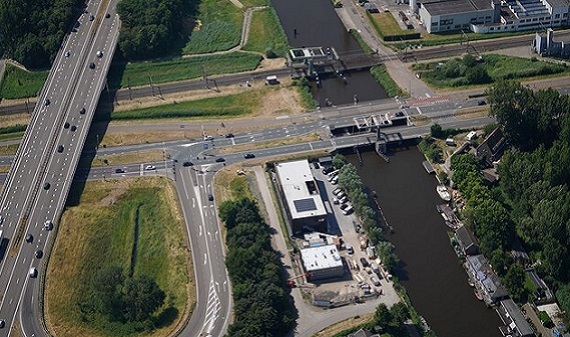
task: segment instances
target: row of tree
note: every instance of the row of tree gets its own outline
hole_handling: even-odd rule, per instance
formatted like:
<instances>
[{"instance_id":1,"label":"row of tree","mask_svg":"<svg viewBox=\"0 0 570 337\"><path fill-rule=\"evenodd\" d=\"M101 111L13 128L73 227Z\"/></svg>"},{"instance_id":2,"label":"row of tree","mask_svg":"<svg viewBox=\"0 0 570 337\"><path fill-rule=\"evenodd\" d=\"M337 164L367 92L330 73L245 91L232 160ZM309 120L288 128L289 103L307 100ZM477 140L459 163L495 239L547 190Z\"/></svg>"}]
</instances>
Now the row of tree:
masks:
<instances>
[{"instance_id":1,"label":"row of tree","mask_svg":"<svg viewBox=\"0 0 570 337\"><path fill-rule=\"evenodd\" d=\"M71 30L74 20L78 17L85 5L84 0L47 0L43 1L29 0L2 0L0 4L0 56L11 58L18 61L30 69L44 69L49 68L59 49L65 34Z\"/></svg>"},{"instance_id":2,"label":"row of tree","mask_svg":"<svg viewBox=\"0 0 570 337\"><path fill-rule=\"evenodd\" d=\"M226 243L227 247L226 265L233 285L234 311L234 323L229 326L227 335L234 337L247 337L254 336L265 337L286 335L293 327L295 320L294 309L286 288L284 276L278 253L272 247L268 227L261 216L255 202L249 199L243 198L235 201L224 201L219 208L219 214L227 229Z\"/></svg>"},{"instance_id":3,"label":"row of tree","mask_svg":"<svg viewBox=\"0 0 570 337\"><path fill-rule=\"evenodd\" d=\"M347 162L342 155L338 154L333 157L333 166L339 170L338 178L338 184L346 193L353 207L355 213L360 219L363 228L372 244L376 246L377 253L382 260L384 267L393 274L399 262L399 260L395 254L393 245L389 242L384 240L383 234L380 226L378 214L371 205L366 189L355 166Z\"/></svg>"}]
</instances>

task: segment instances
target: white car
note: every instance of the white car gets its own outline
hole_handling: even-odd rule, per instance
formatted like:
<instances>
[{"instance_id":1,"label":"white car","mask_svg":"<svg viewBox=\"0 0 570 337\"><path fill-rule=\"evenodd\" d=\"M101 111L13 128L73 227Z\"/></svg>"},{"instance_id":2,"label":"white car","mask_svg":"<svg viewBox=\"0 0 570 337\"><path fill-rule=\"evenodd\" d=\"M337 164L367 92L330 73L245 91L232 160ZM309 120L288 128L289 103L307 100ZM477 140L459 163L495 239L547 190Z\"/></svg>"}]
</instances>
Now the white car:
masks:
<instances>
[{"instance_id":1,"label":"white car","mask_svg":"<svg viewBox=\"0 0 570 337\"><path fill-rule=\"evenodd\" d=\"M4 220L4 219L0 214L0 224L2 224Z\"/></svg>"},{"instance_id":2,"label":"white car","mask_svg":"<svg viewBox=\"0 0 570 337\"><path fill-rule=\"evenodd\" d=\"M153 165L147 165L145 168L145 170L156 170L156 167Z\"/></svg>"},{"instance_id":3,"label":"white car","mask_svg":"<svg viewBox=\"0 0 570 337\"><path fill-rule=\"evenodd\" d=\"M96 52L97 57L100 58L103 56L103 52L99 50Z\"/></svg>"},{"instance_id":4,"label":"white car","mask_svg":"<svg viewBox=\"0 0 570 337\"><path fill-rule=\"evenodd\" d=\"M29 275L31 278L35 278L37 275L37 269L35 267L31 267L29 271Z\"/></svg>"},{"instance_id":5,"label":"white car","mask_svg":"<svg viewBox=\"0 0 570 337\"><path fill-rule=\"evenodd\" d=\"M44 229L49 231L50 230L53 228L53 224L51 220L46 220L44 224Z\"/></svg>"}]
</instances>

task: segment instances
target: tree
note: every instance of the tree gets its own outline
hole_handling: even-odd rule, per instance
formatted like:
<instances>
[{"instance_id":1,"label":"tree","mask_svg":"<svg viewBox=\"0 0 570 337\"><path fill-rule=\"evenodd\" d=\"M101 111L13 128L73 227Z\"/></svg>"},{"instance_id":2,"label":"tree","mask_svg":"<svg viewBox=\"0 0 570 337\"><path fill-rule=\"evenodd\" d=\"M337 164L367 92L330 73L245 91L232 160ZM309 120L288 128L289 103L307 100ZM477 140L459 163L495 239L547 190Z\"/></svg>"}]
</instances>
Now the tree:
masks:
<instances>
[{"instance_id":1,"label":"tree","mask_svg":"<svg viewBox=\"0 0 570 337\"><path fill-rule=\"evenodd\" d=\"M384 266L388 271L393 272L397 266L399 261L394 251L395 248L394 245L387 241L382 241L377 244L376 247L378 255L381 259Z\"/></svg>"},{"instance_id":2,"label":"tree","mask_svg":"<svg viewBox=\"0 0 570 337\"><path fill-rule=\"evenodd\" d=\"M525 273L524 269L521 265L517 264L512 264L509 268L504 278L504 284L506 288L507 288L509 292L511 297L515 299L520 299L525 293L524 282L525 284Z\"/></svg>"},{"instance_id":3,"label":"tree","mask_svg":"<svg viewBox=\"0 0 570 337\"><path fill-rule=\"evenodd\" d=\"M130 278L125 281L124 292L122 301L123 303L123 313L124 317L127 322L141 322L146 320L164 303L165 295L164 291L162 291L153 279L143 274L141 277L135 278Z\"/></svg>"},{"instance_id":4,"label":"tree","mask_svg":"<svg viewBox=\"0 0 570 337\"><path fill-rule=\"evenodd\" d=\"M446 137L447 136L445 132L443 131L442 127L438 123L434 123L430 128L430 132L432 137L442 139Z\"/></svg>"},{"instance_id":5,"label":"tree","mask_svg":"<svg viewBox=\"0 0 570 337\"><path fill-rule=\"evenodd\" d=\"M479 65L475 65L475 66L467 68L466 73L466 78L469 84L484 84L492 82L492 78L489 75L487 71L483 66Z\"/></svg>"},{"instance_id":6,"label":"tree","mask_svg":"<svg viewBox=\"0 0 570 337\"><path fill-rule=\"evenodd\" d=\"M393 318L392 314L384 303L382 303L377 306L374 317L375 324L379 325L382 327L388 327L392 324L393 320Z\"/></svg>"},{"instance_id":7,"label":"tree","mask_svg":"<svg viewBox=\"0 0 570 337\"><path fill-rule=\"evenodd\" d=\"M111 266L98 270L95 275L92 282L92 287L95 293L96 305L98 311L113 320L120 316L120 309L122 306L121 299L122 295L121 292L125 279L122 268L114 266Z\"/></svg>"},{"instance_id":8,"label":"tree","mask_svg":"<svg viewBox=\"0 0 570 337\"><path fill-rule=\"evenodd\" d=\"M409 310L407 306L404 302L397 302L399 303L395 303L390 309L390 312L393 318L393 322L392 323L394 326L398 326L409 318Z\"/></svg>"},{"instance_id":9,"label":"tree","mask_svg":"<svg viewBox=\"0 0 570 337\"><path fill-rule=\"evenodd\" d=\"M341 169L347 162L345 157L342 155L337 153L337 154L334 155L332 159L332 163L333 167L337 169Z\"/></svg>"},{"instance_id":10,"label":"tree","mask_svg":"<svg viewBox=\"0 0 570 337\"><path fill-rule=\"evenodd\" d=\"M492 252L490 262L493 267L494 271L501 277L505 275L507 271L514 261L512 257L509 253L504 251L501 249L496 249Z\"/></svg>"},{"instance_id":11,"label":"tree","mask_svg":"<svg viewBox=\"0 0 570 337\"><path fill-rule=\"evenodd\" d=\"M560 308L567 313L570 313L570 283L566 283L568 284L563 284L556 292L556 297L560 305Z\"/></svg>"}]
</instances>

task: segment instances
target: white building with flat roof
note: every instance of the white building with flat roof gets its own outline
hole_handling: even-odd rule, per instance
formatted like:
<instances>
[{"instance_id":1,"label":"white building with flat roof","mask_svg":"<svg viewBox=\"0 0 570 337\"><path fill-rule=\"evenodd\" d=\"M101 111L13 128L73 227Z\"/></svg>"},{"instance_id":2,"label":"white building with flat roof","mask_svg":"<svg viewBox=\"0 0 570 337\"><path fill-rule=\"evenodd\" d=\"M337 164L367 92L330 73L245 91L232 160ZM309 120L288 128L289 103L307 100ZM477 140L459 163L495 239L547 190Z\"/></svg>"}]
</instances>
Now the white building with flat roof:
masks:
<instances>
[{"instance_id":1,"label":"white building with flat roof","mask_svg":"<svg viewBox=\"0 0 570 337\"><path fill-rule=\"evenodd\" d=\"M292 229L293 233L301 232L305 227L317 231L327 232L327 224L326 220L327 212L323 203L318 186L312 174L308 160L302 160L274 164L281 193L284 199L288 217L292 225Z\"/></svg>"},{"instance_id":2,"label":"white building with flat roof","mask_svg":"<svg viewBox=\"0 0 570 337\"><path fill-rule=\"evenodd\" d=\"M343 276L344 268L342 260L335 245L327 245L323 246L311 247L300 250L303 266L309 280L318 280Z\"/></svg>"}]
</instances>

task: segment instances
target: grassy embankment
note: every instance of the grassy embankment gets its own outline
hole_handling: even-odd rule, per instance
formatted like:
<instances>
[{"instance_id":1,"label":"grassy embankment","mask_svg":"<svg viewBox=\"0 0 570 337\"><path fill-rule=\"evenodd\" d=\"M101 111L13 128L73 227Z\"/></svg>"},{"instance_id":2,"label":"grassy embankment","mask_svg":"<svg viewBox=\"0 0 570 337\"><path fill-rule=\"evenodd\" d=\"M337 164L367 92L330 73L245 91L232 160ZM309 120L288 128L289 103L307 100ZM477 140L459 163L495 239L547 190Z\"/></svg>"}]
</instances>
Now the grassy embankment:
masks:
<instances>
[{"instance_id":1,"label":"grassy embankment","mask_svg":"<svg viewBox=\"0 0 570 337\"><path fill-rule=\"evenodd\" d=\"M69 207L63 215L58 229L59 234L48 264L45 295L46 319L50 331L57 336L113 336L126 335L120 323L107 321L96 315L81 312L80 308L90 290L92 280L98 271L109 266L119 266L126 272L132 269L135 276L147 275L153 278L166 294L165 304L159 310L157 328L148 336L168 336L183 323L195 305L195 292L190 255L188 251L188 241L174 187L164 177L100 182L88 182L77 206Z\"/></svg>"},{"instance_id":2,"label":"grassy embankment","mask_svg":"<svg viewBox=\"0 0 570 337\"><path fill-rule=\"evenodd\" d=\"M469 69L475 67L463 58L462 60L458 58L443 62L419 63L412 66L413 71L422 71L422 79L429 85L439 89L463 89L477 87L485 87L496 81L503 79L523 79L527 80L552 77L559 77L565 75L570 74L570 68L565 64L554 63L525 58L515 57L493 54L487 54L482 56L482 60L475 65L486 72L489 78L488 82L481 84L470 84Z\"/></svg>"},{"instance_id":3,"label":"grassy embankment","mask_svg":"<svg viewBox=\"0 0 570 337\"><path fill-rule=\"evenodd\" d=\"M26 71L14 66L10 64L7 64L5 70L4 76L1 82L0 89L0 99L17 99L37 96L47 78L49 71Z\"/></svg>"},{"instance_id":4,"label":"grassy embankment","mask_svg":"<svg viewBox=\"0 0 570 337\"><path fill-rule=\"evenodd\" d=\"M285 57L290 47L288 43L287 38L275 11L271 6L262 10L253 12L247 44L243 48L243 50L259 52L264 54L268 57Z\"/></svg>"}]
</instances>

